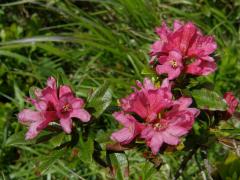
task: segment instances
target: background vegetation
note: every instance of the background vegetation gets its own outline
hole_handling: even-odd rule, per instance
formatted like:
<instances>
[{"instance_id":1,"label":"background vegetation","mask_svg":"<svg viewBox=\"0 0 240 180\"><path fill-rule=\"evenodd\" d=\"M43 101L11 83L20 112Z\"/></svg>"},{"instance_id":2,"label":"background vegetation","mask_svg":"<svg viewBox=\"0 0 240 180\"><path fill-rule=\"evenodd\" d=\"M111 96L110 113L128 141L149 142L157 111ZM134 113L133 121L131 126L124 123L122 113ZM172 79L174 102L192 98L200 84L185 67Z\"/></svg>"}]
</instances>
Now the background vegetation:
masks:
<instances>
[{"instance_id":1,"label":"background vegetation","mask_svg":"<svg viewBox=\"0 0 240 180\"><path fill-rule=\"evenodd\" d=\"M29 92L30 87L34 86L43 87L47 77L52 75L58 78L63 82L72 86L77 95L87 98L89 94L105 82L109 83L113 99L112 103L116 105L116 100L124 96L131 91L130 86L134 85L136 79L141 80L146 74L150 73L147 67L149 59L149 47L157 37L154 33L154 28L164 20L170 24L176 19L187 21L192 21L203 30L205 34L214 34L218 45L216 56L218 67L217 72L210 76L198 80L210 83L213 89L221 93L231 90L240 99L240 31L239 27L240 17L240 1L236 0L91 0L26 0L18 1L2 0L0 7L0 107L0 178L6 179L109 179L108 169L103 168L84 156L88 152L83 148L92 146L80 143L73 149L55 152L51 150L67 138L62 133L45 143L26 142L23 135L26 128L17 122L16 114L25 106L24 98ZM216 173L216 177L238 179L240 175L239 168L240 161L233 152L227 151L228 147L226 142L221 145L211 144L204 153L199 151L189 163L183 174L183 179L204 179L208 178L207 158ZM154 166L151 162L145 160L141 154L135 150L127 151L130 167L130 179L169 179L177 169L184 153L180 151L173 154L169 152L165 154L163 158L164 164L159 171ZM103 128L96 132L100 139L102 132L112 132L118 125L109 114L103 113L97 121L98 126ZM199 163L199 159L204 159L206 163Z\"/></svg>"}]
</instances>

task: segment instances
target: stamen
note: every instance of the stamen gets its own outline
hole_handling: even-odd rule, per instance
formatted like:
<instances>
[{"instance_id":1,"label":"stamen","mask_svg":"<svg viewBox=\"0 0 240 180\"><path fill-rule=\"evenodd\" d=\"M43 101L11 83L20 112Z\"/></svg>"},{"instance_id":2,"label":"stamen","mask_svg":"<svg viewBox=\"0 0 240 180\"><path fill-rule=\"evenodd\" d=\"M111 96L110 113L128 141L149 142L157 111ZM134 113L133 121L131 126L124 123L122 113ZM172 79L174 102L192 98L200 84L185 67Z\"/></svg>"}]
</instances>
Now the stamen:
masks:
<instances>
[{"instance_id":1,"label":"stamen","mask_svg":"<svg viewBox=\"0 0 240 180\"><path fill-rule=\"evenodd\" d=\"M64 113L65 112L66 112L70 110L71 108L70 104L65 104L62 109Z\"/></svg>"},{"instance_id":2,"label":"stamen","mask_svg":"<svg viewBox=\"0 0 240 180\"><path fill-rule=\"evenodd\" d=\"M178 66L177 61L175 60L171 60L170 63L172 67L173 68L177 68Z\"/></svg>"},{"instance_id":3,"label":"stamen","mask_svg":"<svg viewBox=\"0 0 240 180\"><path fill-rule=\"evenodd\" d=\"M156 123L155 125L154 123L154 130L157 130L161 128L161 124L160 123Z\"/></svg>"}]
</instances>

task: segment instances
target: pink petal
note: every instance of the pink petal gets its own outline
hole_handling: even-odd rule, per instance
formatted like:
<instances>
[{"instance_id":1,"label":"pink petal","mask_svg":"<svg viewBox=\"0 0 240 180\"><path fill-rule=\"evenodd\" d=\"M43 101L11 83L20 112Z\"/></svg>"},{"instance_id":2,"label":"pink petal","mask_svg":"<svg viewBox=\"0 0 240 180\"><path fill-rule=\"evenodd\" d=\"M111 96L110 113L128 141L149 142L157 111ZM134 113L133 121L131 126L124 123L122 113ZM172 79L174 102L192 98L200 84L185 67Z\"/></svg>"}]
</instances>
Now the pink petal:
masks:
<instances>
[{"instance_id":1,"label":"pink petal","mask_svg":"<svg viewBox=\"0 0 240 180\"><path fill-rule=\"evenodd\" d=\"M80 98L73 98L73 101L72 99L71 104L73 109L78 109L82 108L84 104L84 100Z\"/></svg>"},{"instance_id":2,"label":"pink petal","mask_svg":"<svg viewBox=\"0 0 240 180\"><path fill-rule=\"evenodd\" d=\"M161 64L167 63L165 62L168 60L168 56L164 55L162 55L158 57L158 62Z\"/></svg>"},{"instance_id":3,"label":"pink petal","mask_svg":"<svg viewBox=\"0 0 240 180\"><path fill-rule=\"evenodd\" d=\"M163 140L163 139L160 133L155 133L150 142L149 145L153 154L156 155L159 151L160 147L162 146Z\"/></svg>"},{"instance_id":4,"label":"pink petal","mask_svg":"<svg viewBox=\"0 0 240 180\"><path fill-rule=\"evenodd\" d=\"M187 110L193 114L195 118L200 114L200 110L199 110L195 108L188 108Z\"/></svg>"},{"instance_id":5,"label":"pink petal","mask_svg":"<svg viewBox=\"0 0 240 180\"><path fill-rule=\"evenodd\" d=\"M61 118L60 120L60 124L65 132L69 134L70 133L71 133L72 126L72 122L71 118Z\"/></svg>"},{"instance_id":6,"label":"pink petal","mask_svg":"<svg viewBox=\"0 0 240 180\"><path fill-rule=\"evenodd\" d=\"M63 86L60 86L59 91L59 98L60 98L65 95L72 94L73 95L72 91L70 87L65 85L61 85Z\"/></svg>"},{"instance_id":7,"label":"pink petal","mask_svg":"<svg viewBox=\"0 0 240 180\"><path fill-rule=\"evenodd\" d=\"M228 105L228 110L227 110L230 115L232 115L235 111L239 103L238 101L232 92L226 92L224 95L224 99L225 99Z\"/></svg>"},{"instance_id":8,"label":"pink petal","mask_svg":"<svg viewBox=\"0 0 240 180\"><path fill-rule=\"evenodd\" d=\"M162 81L161 88L169 88L170 86L169 79L166 78Z\"/></svg>"},{"instance_id":9,"label":"pink petal","mask_svg":"<svg viewBox=\"0 0 240 180\"><path fill-rule=\"evenodd\" d=\"M113 114L114 118L123 125L127 127L131 126L133 122L134 119L136 122L135 118L128 114L124 114L124 112L116 112L114 113Z\"/></svg>"},{"instance_id":10,"label":"pink petal","mask_svg":"<svg viewBox=\"0 0 240 180\"><path fill-rule=\"evenodd\" d=\"M195 40L192 45L188 50L188 56L202 57L207 56L214 52L216 50L217 46L217 45L213 37L211 36L204 36L198 35L195 39Z\"/></svg>"},{"instance_id":11,"label":"pink petal","mask_svg":"<svg viewBox=\"0 0 240 180\"><path fill-rule=\"evenodd\" d=\"M155 30L157 34L158 34L162 41L167 42L168 38L168 34L171 32L169 28L167 26L165 22L163 22L161 27L157 27Z\"/></svg>"},{"instance_id":12,"label":"pink petal","mask_svg":"<svg viewBox=\"0 0 240 180\"><path fill-rule=\"evenodd\" d=\"M195 75L207 75L213 72L217 69L216 63L214 62L205 61L200 59L197 59L196 61L188 65L186 71L187 73Z\"/></svg>"},{"instance_id":13,"label":"pink petal","mask_svg":"<svg viewBox=\"0 0 240 180\"><path fill-rule=\"evenodd\" d=\"M41 121L43 118L43 114L41 112L37 112L29 109L25 109L19 113L18 116L19 122L23 124L27 124L32 123L37 121Z\"/></svg>"},{"instance_id":14,"label":"pink petal","mask_svg":"<svg viewBox=\"0 0 240 180\"><path fill-rule=\"evenodd\" d=\"M152 127L147 126L144 128L143 129L141 133L141 137L147 140L151 139L153 136L155 132L154 131Z\"/></svg>"},{"instance_id":15,"label":"pink petal","mask_svg":"<svg viewBox=\"0 0 240 180\"><path fill-rule=\"evenodd\" d=\"M71 117L74 117L79 119L83 122L87 122L90 121L91 115L84 109L73 109L73 111L71 113Z\"/></svg>"},{"instance_id":16,"label":"pink petal","mask_svg":"<svg viewBox=\"0 0 240 180\"><path fill-rule=\"evenodd\" d=\"M48 106L47 102L42 100L38 101L33 100L32 103L35 107L37 109L35 110L42 111L46 111L48 107Z\"/></svg>"},{"instance_id":17,"label":"pink petal","mask_svg":"<svg viewBox=\"0 0 240 180\"><path fill-rule=\"evenodd\" d=\"M166 129L166 131L167 133L173 136L179 137L184 135L188 133L188 130L183 127L177 126L172 126Z\"/></svg>"},{"instance_id":18,"label":"pink petal","mask_svg":"<svg viewBox=\"0 0 240 180\"><path fill-rule=\"evenodd\" d=\"M174 28L174 32L181 28L183 26L183 22L182 22L178 20L174 20L173 26Z\"/></svg>"},{"instance_id":19,"label":"pink petal","mask_svg":"<svg viewBox=\"0 0 240 180\"><path fill-rule=\"evenodd\" d=\"M53 89L56 89L56 81L54 77L49 77L47 81L47 86Z\"/></svg>"},{"instance_id":20,"label":"pink petal","mask_svg":"<svg viewBox=\"0 0 240 180\"><path fill-rule=\"evenodd\" d=\"M183 127L184 128L188 130L190 130L192 128L195 118L193 113L192 115L192 112L187 109L185 110L178 111L174 109L171 110L171 111L165 114L165 116L167 116L169 123L168 127L175 126Z\"/></svg>"},{"instance_id":21,"label":"pink petal","mask_svg":"<svg viewBox=\"0 0 240 180\"><path fill-rule=\"evenodd\" d=\"M53 89L49 87L45 88L42 91L42 95L43 96L39 97L40 101L44 101L49 105L47 106L51 105L53 110L54 108L55 110L55 106L56 107L58 103L57 90L58 89Z\"/></svg>"},{"instance_id":22,"label":"pink petal","mask_svg":"<svg viewBox=\"0 0 240 180\"><path fill-rule=\"evenodd\" d=\"M36 123L32 123L29 127L28 131L25 136L25 139L28 140L35 138L40 132L40 130L38 130L38 127L41 122L34 122Z\"/></svg>"},{"instance_id":23,"label":"pink petal","mask_svg":"<svg viewBox=\"0 0 240 180\"><path fill-rule=\"evenodd\" d=\"M190 98L182 97L178 99L179 100L174 101L174 105L178 105L178 109L180 110L183 110L190 106L192 103L192 99Z\"/></svg>"},{"instance_id":24,"label":"pink petal","mask_svg":"<svg viewBox=\"0 0 240 180\"><path fill-rule=\"evenodd\" d=\"M155 42L154 43L151 47L150 55L153 56L154 56L161 52L162 51L163 43L163 42L159 40Z\"/></svg>"},{"instance_id":25,"label":"pink petal","mask_svg":"<svg viewBox=\"0 0 240 180\"><path fill-rule=\"evenodd\" d=\"M167 132L163 132L162 134L163 140L164 142L170 145L176 145L180 142L179 141L178 137L172 135Z\"/></svg>"},{"instance_id":26,"label":"pink petal","mask_svg":"<svg viewBox=\"0 0 240 180\"><path fill-rule=\"evenodd\" d=\"M181 63L182 57L181 53L180 53L176 51L171 51L170 50L168 59L171 60L176 60L178 63L179 65L180 63L183 64Z\"/></svg>"},{"instance_id":27,"label":"pink petal","mask_svg":"<svg viewBox=\"0 0 240 180\"><path fill-rule=\"evenodd\" d=\"M29 123L29 128L27 133L26 134L25 139L27 140L35 138L42 130L48 126L49 122L50 122L56 119L56 113L54 112L42 112L41 114L41 118L40 118L33 122ZM42 115L43 113L44 115L44 116Z\"/></svg>"},{"instance_id":28,"label":"pink petal","mask_svg":"<svg viewBox=\"0 0 240 180\"><path fill-rule=\"evenodd\" d=\"M143 85L144 83L144 88L147 89L155 89L154 85L150 79L146 78L144 78L144 82Z\"/></svg>"},{"instance_id":29,"label":"pink petal","mask_svg":"<svg viewBox=\"0 0 240 180\"><path fill-rule=\"evenodd\" d=\"M135 138L135 134L133 129L128 128L124 128L116 132L112 133L111 138L113 140L118 142L122 144L128 144Z\"/></svg>"},{"instance_id":30,"label":"pink petal","mask_svg":"<svg viewBox=\"0 0 240 180\"><path fill-rule=\"evenodd\" d=\"M205 57L201 57L201 59L206 61L213 62L215 61L214 58L213 58L209 56L203 56Z\"/></svg>"},{"instance_id":31,"label":"pink petal","mask_svg":"<svg viewBox=\"0 0 240 180\"><path fill-rule=\"evenodd\" d=\"M168 65L157 65L156 67L156 71L159 75L164 74L168 74L168 79L171 80L175 79L176 78L180 75L181 71L180 68L172 69L174 68L172 68Z\"/></svg>"},{"instance_id":32,"label":"pink petal","mask_svg":"<svg viewBox=\"0 0 240 180\"><path fill-rule=\"evenodd\" d=\"M182 30L181 39L180 46L181 53L182 51L184 55L187 50L189 46L194 35L196 34L197 30L196 26L192 23L190 22L186 24L180 29L179 30L183 29Z\"/></svg>"},{"instance_id":33,"label":"pink petal","mask_svg":"<svg viewBox=\"0 0 240 180\"><path fill-rule=\"evenodd\" d=\"M42 90L38 88L37 87L34 91L34 95L38 98L40 98L42 95Z\"/></svg>"}]
</instances>

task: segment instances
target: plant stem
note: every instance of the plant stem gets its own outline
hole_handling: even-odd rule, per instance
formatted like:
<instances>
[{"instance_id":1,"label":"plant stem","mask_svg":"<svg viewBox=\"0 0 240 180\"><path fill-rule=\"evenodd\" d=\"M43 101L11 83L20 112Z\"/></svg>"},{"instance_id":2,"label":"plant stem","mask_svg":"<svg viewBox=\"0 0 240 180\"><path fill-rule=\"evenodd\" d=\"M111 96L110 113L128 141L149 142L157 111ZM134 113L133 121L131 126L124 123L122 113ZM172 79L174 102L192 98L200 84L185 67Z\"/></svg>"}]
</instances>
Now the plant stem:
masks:
<instances>
[{"instance_id":1,"label":"plant stem","mask_svg":"<svg viewBox=\"0 0 240 180\"><path fill-rule=\"evenodd\" d=\"M177 180L182 174L189 160L191 160L192 156L197 152L198 148L199 147L195 147L197 148L191 149L190 153L186 156L185 157L182 162L176 173L175 172L174 180Z\"/></svg>"}]
</instances>

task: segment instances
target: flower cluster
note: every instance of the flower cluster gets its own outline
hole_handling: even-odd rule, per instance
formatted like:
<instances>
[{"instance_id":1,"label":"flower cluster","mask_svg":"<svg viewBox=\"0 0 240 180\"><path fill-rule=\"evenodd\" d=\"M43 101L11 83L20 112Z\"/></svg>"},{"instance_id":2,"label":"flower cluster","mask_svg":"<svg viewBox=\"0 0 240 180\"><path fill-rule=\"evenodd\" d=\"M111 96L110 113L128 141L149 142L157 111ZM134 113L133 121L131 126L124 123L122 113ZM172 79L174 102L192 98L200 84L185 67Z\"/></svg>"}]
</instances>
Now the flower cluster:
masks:
<instances>
[{"instance_id":1,"label":"flower cluster","mask_svg":"<svg viewBox=\"0 0 240 180\"><path fill-rule=\"evenodd\" d=\"M32 139L38 135L40 131L47 127L49 123L59 119L60 120L60 124L66 133L70 133L72 126L72 118L77 118L84 122L88 122L91 116L83 107L85 102L80 98L76 98L73 93L69 86L63 85L57 88L56 81L52 76L47 81L47 86L43 89L36 89L34 93L36 98L28 98L28 101L36 107L36 111L29 109L25 109L18 114L18 118L20 123L24 124L29 126L29 129L26 135L26 139Z\"/></svg>"},{"instance_id":2,"label":"flower cluster","mask_svg":"<svg viewBox=\"0 0 240 180\"><path fill-rule=\"evenodd\" d=\"M167 74L170 81L178 77L182 72L194 75L208 75L216 70L216 64L214 60L210 55L216 50L217 46L212 36L204 36L202 33L193 23L189 22L185 24L175 19L173 26L173 30L169 29L169 28L164 21L161 27L156 28L156 32L161 39L157 41L152 45L150 54L152 58L150 62L152 64L156 64L156 71L159 75L163 74ZM153 63L156 58L157 62Z\"/></svg>"},{"instance_id":3,"label":"flower cluster","mask_svg":"<svg viewBox=\"0 0 240 180\"><path fill-rule=\"evenodd\" d=\"M196 117L198 116L199 112L196 108L189 108L192 102L192 99L187 97L182 97L174 101L171 89L168 79L165 79L160 87L155 87L153 83L149 79L145 78L143 85L139 82L137 82L138 89L135 87L135 92L131 94L127 97L120 100L122 111L120 112L116 112L113 114L117 121L119 121L124 127L124 128L112 134L111 138L116 141L120 142L122 144L129 144L137 137L143 138L151 149L153 154L157 154L159 150L163 143L171 145L177 145L179 142L179 137L180 137L188 133L192 126ZM134 115L138 116L142 121L137 120Z\"/></svg>"},{"instance_id":4,"label":"flower cluster","mask_svg":"<svg viewBox=\"0 0 240 180\"><path fill-rule=\"evenodd\" d=\"M224 98L228 106L228 110L227 111L228 118L232 116L236 109L239 103L235 96L234 96L232 92L227 92L224 94Z\"/></svg>"}]
</instances>

